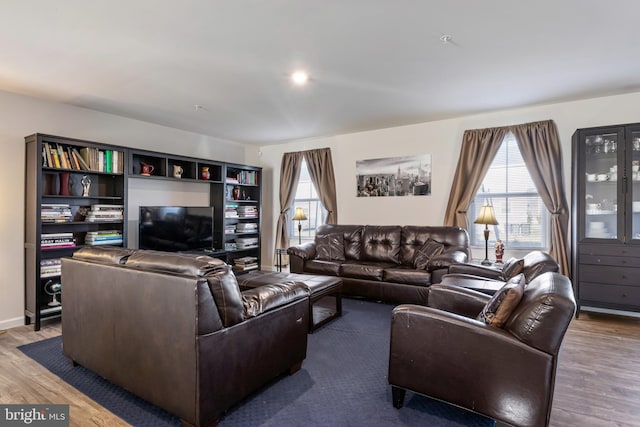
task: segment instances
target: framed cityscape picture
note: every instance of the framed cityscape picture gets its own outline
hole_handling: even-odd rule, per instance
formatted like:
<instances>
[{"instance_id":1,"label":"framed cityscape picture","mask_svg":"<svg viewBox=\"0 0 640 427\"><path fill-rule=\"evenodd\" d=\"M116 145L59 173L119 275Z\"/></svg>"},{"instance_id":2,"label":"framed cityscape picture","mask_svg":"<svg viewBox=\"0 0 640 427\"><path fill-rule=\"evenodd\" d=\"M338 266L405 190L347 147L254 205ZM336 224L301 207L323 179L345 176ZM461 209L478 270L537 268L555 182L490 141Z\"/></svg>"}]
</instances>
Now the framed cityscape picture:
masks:
<instances>
[{"instance_id":1,"label":"framed cityscape picture","mask_svg":"<svg viewBox=\"0 0 640 427\"><path fill-rule=\"evenodd\" d=\"M426 196L431 194L431 183L432 167L430 154L423 155L362 160L356 161L356 173L357 197L399 196Z\"/></svg>"}]
</instances>

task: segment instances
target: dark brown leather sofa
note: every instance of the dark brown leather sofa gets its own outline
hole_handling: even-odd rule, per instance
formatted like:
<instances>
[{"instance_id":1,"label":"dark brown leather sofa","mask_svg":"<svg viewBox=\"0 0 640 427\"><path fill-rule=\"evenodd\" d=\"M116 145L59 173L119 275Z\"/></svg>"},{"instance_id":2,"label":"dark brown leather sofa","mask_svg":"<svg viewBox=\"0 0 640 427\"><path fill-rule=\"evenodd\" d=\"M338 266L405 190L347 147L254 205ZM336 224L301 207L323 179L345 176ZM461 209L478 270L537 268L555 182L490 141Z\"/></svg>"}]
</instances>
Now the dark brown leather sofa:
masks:
<instances>
[{"instance_id":1,"label":"dark brown leather sofa","mask_svg":"<svg viewBox=\"0 0 640 427\"><path fill-rule=\"evenodd\" d=\"M548 426L551 411L559 349L566 331L575 311L576 306L570 279L557 273L547 272L536 277L525 286L522 298L511 313L503 328L491 326L476 318L491 298L487 295L457 286L433 285L430 289L429 306L401 305L394 309L392 317L389 370L388 380L392 387L393 403L396 408L402 407L406 389L480 413L503 423L516 426Z\"/></svg>"},{"instance_id":2,"label":"dark brown leather sofa","mask_svg":"<svg viewBox=\"0 0 640 427\"><path fill-rule=\"evenodd\" d=\"M291 273L299 273L338 276L343 279L342 295L357 296L394 303L405 303L426 304L428 296L428 287L433 283L438 283L452 263L465 263L470 257L469 238L466 229L455 227L431 226L382 226L360 225L323 225L318 228L314 242L310 242L288 248Z\"/></svg>"},{"instance_id":3,"label":"dark brown leather sofa","mask_svg":"<svg viewBox=\"0 0 640 427\"><path fill-rule=\"evenodd\" d=\"M181 418L184 424L197 426L214 425L223 412L250 393L281 374L298 370L306 356L308 319L308 288L300 283L272 284L240 293L235 277L229 267L221 261L210 257L103 247L79 249L73 257L62 260L62 277L64 292L62 326L63 352L67 357L150 402Z\"/></svg>"}]
</instances>

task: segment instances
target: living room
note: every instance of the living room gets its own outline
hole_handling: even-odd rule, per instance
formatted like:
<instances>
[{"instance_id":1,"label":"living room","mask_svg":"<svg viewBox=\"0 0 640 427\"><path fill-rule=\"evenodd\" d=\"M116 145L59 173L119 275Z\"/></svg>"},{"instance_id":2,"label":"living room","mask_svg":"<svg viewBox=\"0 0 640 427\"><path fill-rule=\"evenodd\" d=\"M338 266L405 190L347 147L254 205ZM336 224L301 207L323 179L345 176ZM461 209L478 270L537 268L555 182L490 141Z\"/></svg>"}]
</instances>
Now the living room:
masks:
<instances>
[{"instance_id":1,"label":"living room","mask_svg":"<svg viewBox=\"0 0 640 427\"><path fill-rule=\"evenodd\" d=\"M0 264L5 274L0 293L0 329L20 327L24 324L24 198L25 153L23 137L37 132L83 139L128 147L259 166L263 168L262 255L262 269L273 269L275 230L279 212L280 163L283 153L328 147L332 150L340 224L413 225L442 225L465 130L503 126L552 119L556 124L562 149L565 193L571 195L572 145L571 137L578 128L638 122L639 86L629 83L626 90L600 94L594 88L593 95L581 96L571 100L540 102L525 105L514 102L508 107L432 120L418 120L402 125L375 125L366 130L293 138L277 143L247 144L201 132L185 130L140 119L127 118L125 114L108 113L76 106L81 103L61 96L43 99L37 86L29 88L12 85L10 77L21 70L0 74L8 83L0 86L0 141L6 152L0 159L0 177L2 184L0 195L0 236L4 242ZM356 197L355 178L358 160L430 154L433 164L432 192L428 197L394 197L366 198ZM206 203L206 197L199 187L181 183L166 183L161 186L141 180L132 180L130 190L131 210L144 203L181 205ZM138 230L137 216L130 211L130 230ZM474 258L482 258L484 247L475 247ZM506 257L522 255L507 247ZM135 232L129 232L129 243L135 246ZM313 76L317 85L322 76ZM636 421L629 419L627 423L632 426Z\"/></svg>"}]
</instances>

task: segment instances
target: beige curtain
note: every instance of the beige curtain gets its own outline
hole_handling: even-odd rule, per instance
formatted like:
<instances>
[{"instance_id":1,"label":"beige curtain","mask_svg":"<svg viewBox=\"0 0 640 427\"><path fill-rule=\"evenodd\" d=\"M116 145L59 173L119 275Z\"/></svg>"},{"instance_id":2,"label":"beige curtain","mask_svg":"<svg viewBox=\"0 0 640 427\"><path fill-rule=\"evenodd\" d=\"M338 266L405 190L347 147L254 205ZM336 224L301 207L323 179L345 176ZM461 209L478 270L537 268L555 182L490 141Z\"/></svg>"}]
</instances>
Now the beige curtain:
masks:
<instances>
[{"instance_id":1,"label":"beige curtain","mask_svg":"<svg viewBox=\"0 0 640 427\"><path fill-rule=\"evenodd\" d=\"M569 219L568 206L563 184L562 153L555 123L551 120L529 123L511 127L524 161L543 202L551 215L551 225L549 254L556 259L563 274L569 275L570 271L567 252L568 227Z\"/></svg>"},{"instance_id":2,"label":"beige curtain","mask_svg":"<svg viewBox=\"0 0 640 427\"><path fill-rule=\"evenodd\" d=\"M337 213L336 190L334 172L331 152L330 148L322 148L303 152L306 163L309 171L310 177L318 193L320 200L324 207L328 212L325 222L327 224L337 224Z\"/></svg>"},{"instance_id":3,"label":"beige curtain","mask_svg":"<svg viewBox=\"0 0 640 427\"><path fill-rule=\"evenodd\" d=\"M288 225L290 218L289 213L295 194L299 179L303 154L302 152L295 152L291 153L284 153L281 164L280 179L280 189L279 193L280 201L280 213L278 219L275 238L274 259L274 265L276 262L275 249L282 248L286 248L289 246Z\"/></svg>"},{"instance_id":4,"label":"beige curtain","mask_svg":"<svg viewBox=\"0 0 640 427\"><path fill-rule=\"evenodd\" d=\"M461 227L468 229L467 209L471 203L503 140L509 128L489 128L485 129L468 130L464 132L462 145L457 167L452 186L448 203L445 214L444 225Z\"/></svg>"}]
</instances>

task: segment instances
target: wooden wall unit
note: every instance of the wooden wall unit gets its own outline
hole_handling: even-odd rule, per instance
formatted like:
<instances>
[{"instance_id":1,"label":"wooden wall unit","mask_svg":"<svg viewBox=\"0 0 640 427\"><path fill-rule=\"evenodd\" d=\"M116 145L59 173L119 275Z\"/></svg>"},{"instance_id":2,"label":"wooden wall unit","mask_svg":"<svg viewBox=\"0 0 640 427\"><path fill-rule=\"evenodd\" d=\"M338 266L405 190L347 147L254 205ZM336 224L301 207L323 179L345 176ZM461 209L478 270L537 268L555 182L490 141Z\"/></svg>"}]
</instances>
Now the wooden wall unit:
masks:
<instances>
[{"instance_id":1,"label":"wooden wall unit","mask_svg":"<svg viewBox=\"0 0 640 427\"><path fill-rule=\"evenodd\" d=\"M59 316L62 310L55 302L62 302L62 293L51 296L52 284L61 283L61 278L55 264L60 257L69 256L77 249L85 245L107 244L127 246L127 197L128 179L206 183L210 185L210 205L214 207L214 251L207 253L233 265L236 275L260 267L261 201L261 168L217 161L135 149L64 137L41 134L26 136L25 201L25 324L34 323L35 330L39 330L42 319ZM154 167L149 175L142 175L142 162ZM227 218L224 213L232 209L239 213L237 218ZM82 177L87 177L85 184L90 181L87 195L82 186ZM249 268L244 268L243 260L256 260ZM234 233L225 233L225 228L234 225ZM85 156L95 155L95 160L91 165ZM123 207L120 217L111 212ZM231 247L239 242L246 242L239 248ZM238 232L235 224L254 224L240 226ZM54 148L59 158L52 157Z\"/></svg>"}]
</instances>

